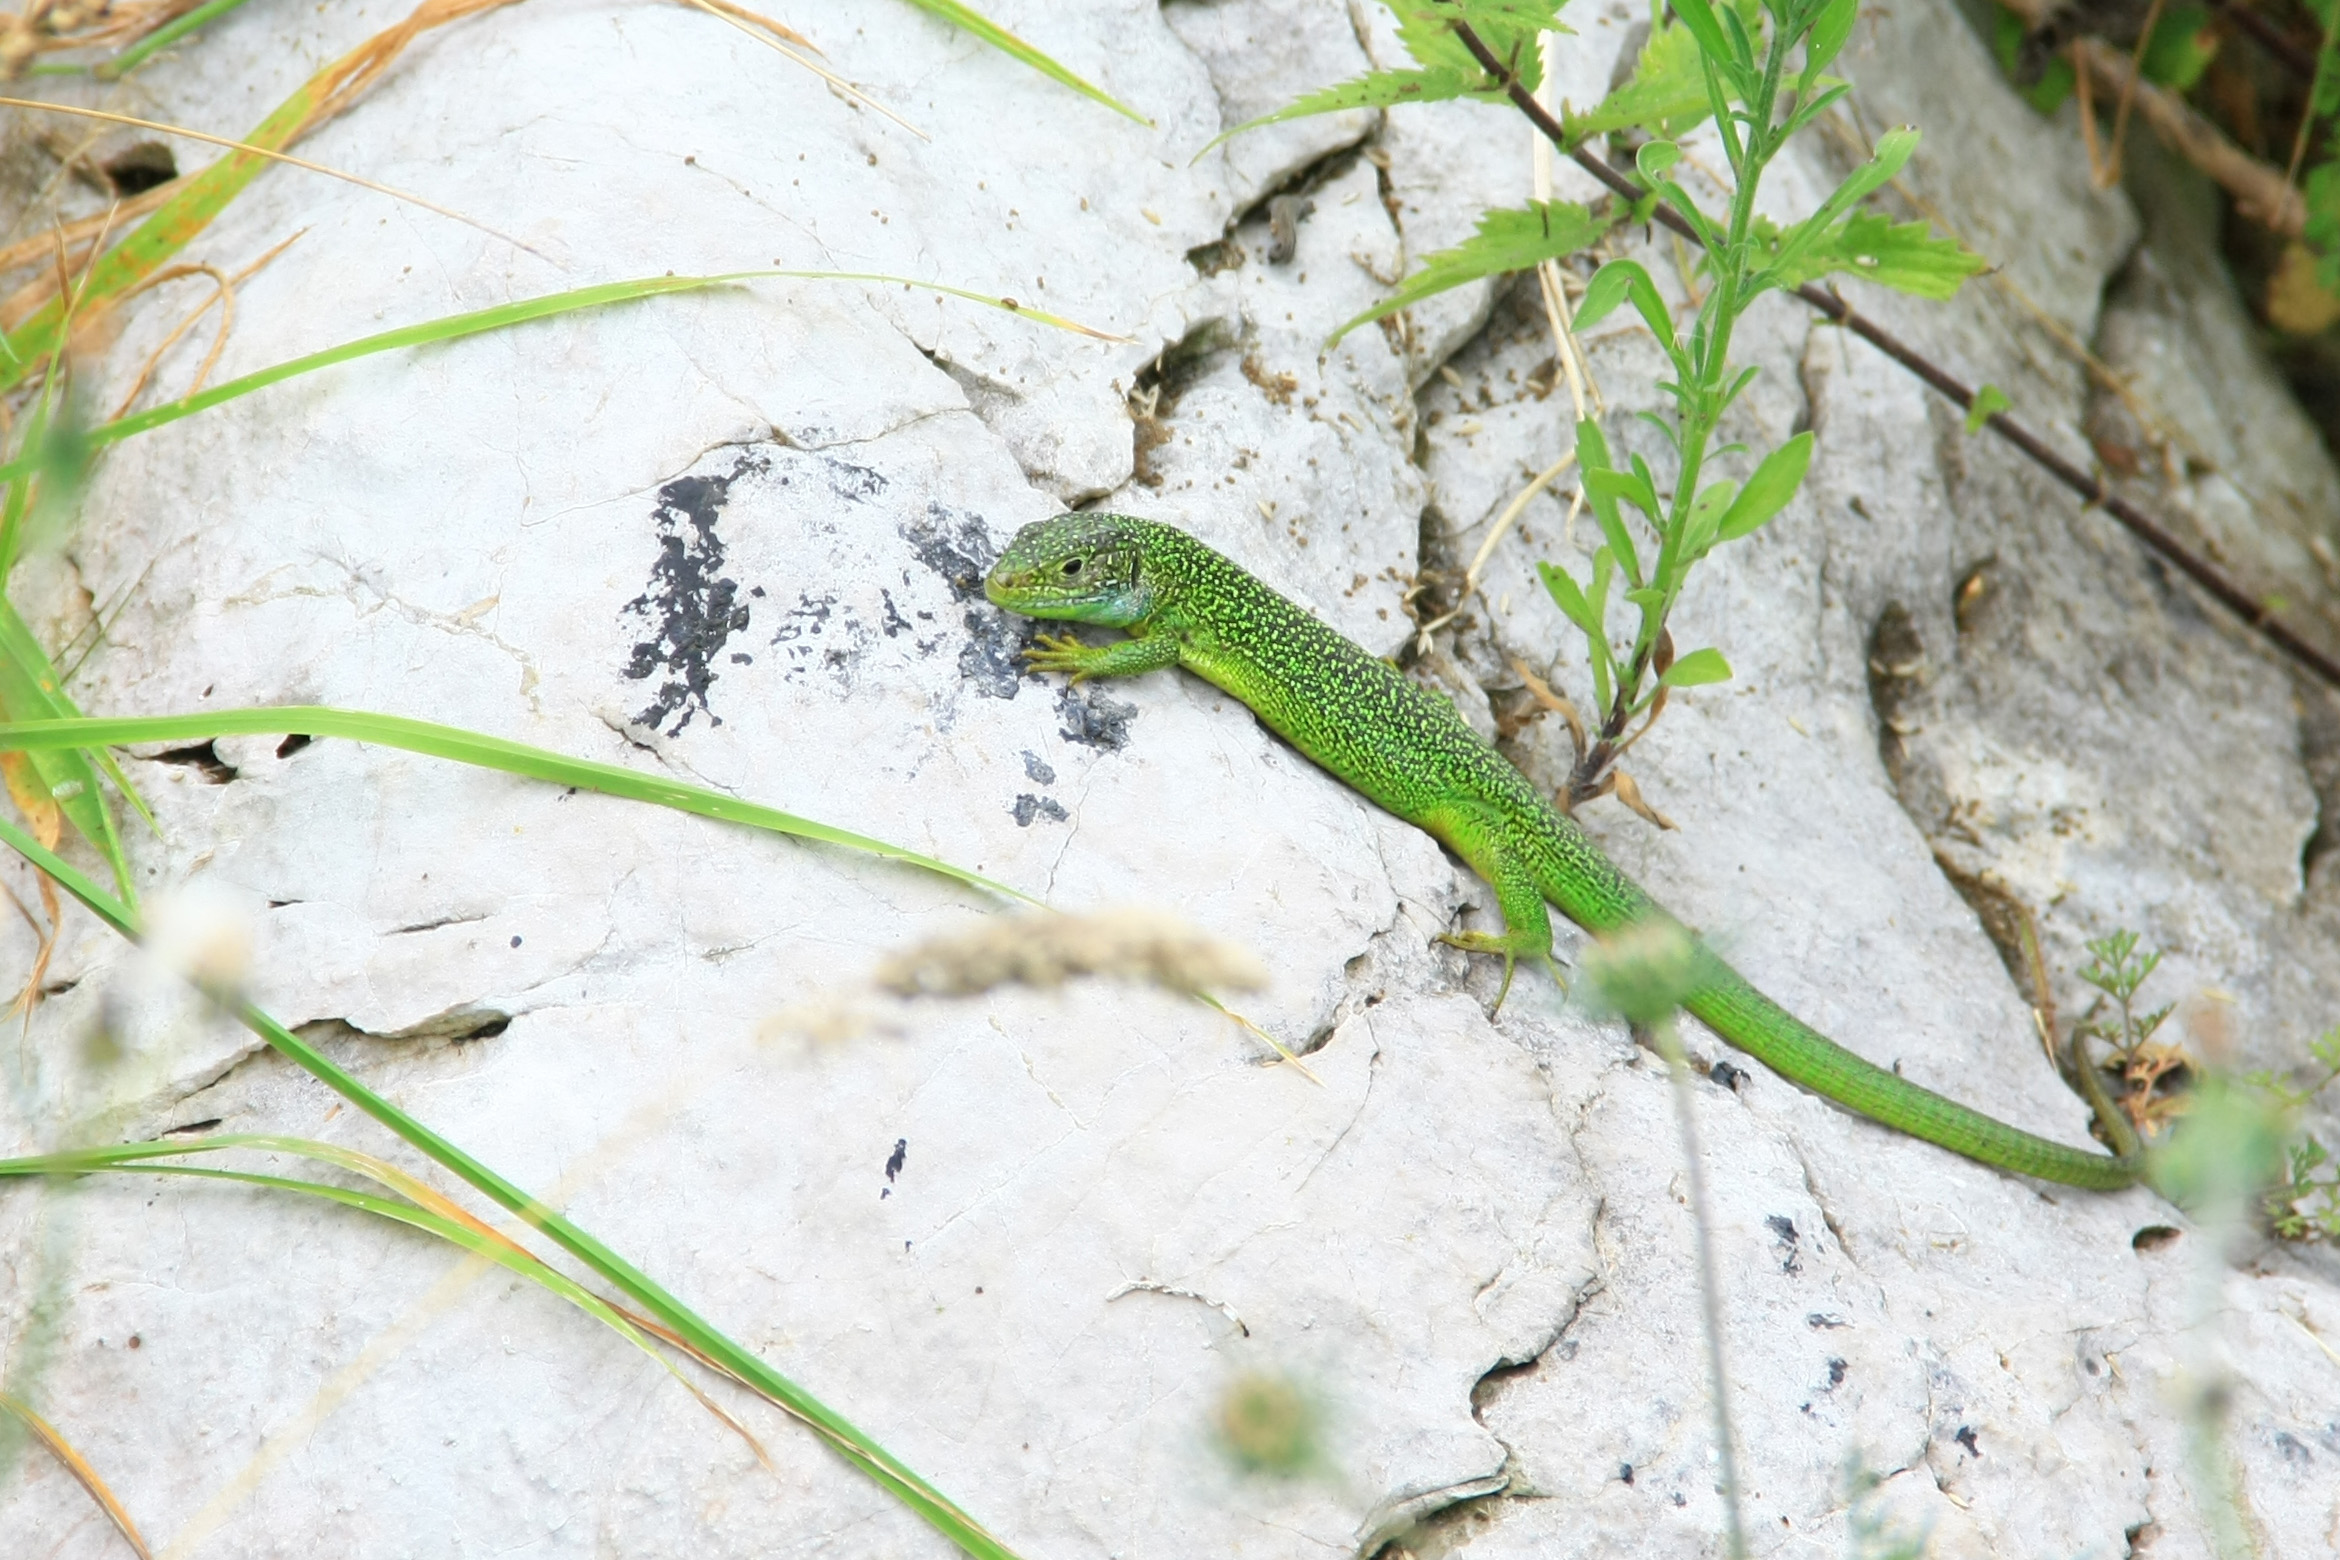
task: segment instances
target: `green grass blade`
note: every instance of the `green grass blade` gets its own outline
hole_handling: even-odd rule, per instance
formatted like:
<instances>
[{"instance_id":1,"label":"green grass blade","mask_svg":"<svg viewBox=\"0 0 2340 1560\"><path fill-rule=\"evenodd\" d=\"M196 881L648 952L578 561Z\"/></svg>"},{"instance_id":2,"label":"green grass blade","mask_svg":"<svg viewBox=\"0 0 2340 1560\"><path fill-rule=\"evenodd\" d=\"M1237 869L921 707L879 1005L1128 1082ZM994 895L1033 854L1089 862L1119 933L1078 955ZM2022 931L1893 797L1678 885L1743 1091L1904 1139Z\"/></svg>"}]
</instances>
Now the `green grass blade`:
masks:
<instances>
[{"instance_id":1,"label":"green grass blade","mask_svg":"<svg viewBox=\"0 0 2340 1560\"><path fill-rule=\"evenodd\" d=\"M278 364L95 428L83 435L92 451L290 379L375 354L452 340L577 311L605 307L644 298L697 291L763 279L823 280L889 284L925 290L1001 309L1045 325L1113 343L1129 340L1010 299L894 275L774 269L696 276L642 278L587 287L440 318L369 336ZM29 454L0 466L0 482L15 482L35 471L38 458Z\"/></svg>"},{"instance_id":2,"label":"green grass blade","mask_svg":"<svg viewBox=\"0 0 2340 1560\"><path fill-rule=\"evenodd\" d=\"M152 818L109 752L91 752L87 743L30 752L33 769L70 824L105 858L122 898L135 902L130 871L113 819L97 784L101 767L150 822ZM39 722L78 717L80 712L62 692L60 680L46 653L7 597L0 590L0 714Z\"/></svg>"},{"instance_id":3,"label":"green grass blade","mask_svg":"<svg viewBox=\"0 0 2340 1560\"><path fill-rule=\"evenodd\" d=\"M94 67L94 73L102 78L112 79L124 75L153 54L243 4L246 0L208 0L205 4L157 29L113 58Z\"/></svg>"},{"instance_id":4,"label":"green grass blade","mask_svg":"<svg viewBox=\"0 0 2340 1560\"><path fill-rule=\"evenodd\" d=\"M865 1433L715 1327L598 1240L378 1094L247 999L215 993L251 1032L426 1156L542 1232L695 1347L848 1452L856 1466L967 1553L981 1560L1019 1560L1014 1552ZM141 930L135 913L4 816L0 816L0 844L12 848L121 934L136 941Z\"/></svg>"},{"instance_id":5,"label":"green grass blade","mask_svg":"<svg viewBox=\"0 0 2340 1560\"><path fill-rule=\"evenodd\" d=\"M1085 96L1142 125L1152 127L1154 121L1122 103L1016 36L957 0L909 0L913 4Z\"/></svg>"},{"instance_id":6,"label":"green grass blade","mask_svg":"<svg viewBox=\"0 0 2340 1560\"><path fill-rule=\"evenodd\" d=\"M360 1163L367 1158L326 1143L274 1136L237 1134L191 1142L160 1141L0 1160L0 1177L94 1174L108 1170L223 1180L315 1196L430 1233L542 1286L607 1325L674 1373L673 1363L653 1347L649 1338L599 1297L522 1248L494 1234L400 1197L385 1197L319 1182L252 1171L152 1163L156 1159L244 1148L292 1154L334 1164L371 1177L375 1172Z\"/></svg>"},{"instance_id":7,"label":"green grass blade","mask_svg":"<svg viewBox=\"0 0 2340 1560\"><path fill-rule=\"evenodd\" d=\"M989 892L1038 905L1035 898L977 873L891 843L708 789L610 764L574 758L515 741L413 718L323 706L263 706L168 716L60 719L0 723L0 750L39 751L240 735L302 734L371 743L670 808L700 816L835 845L899 861Z\"/></svg>"},{"instance_id":8,"label":"green grass blade","mask_svg":"<svg viewBox=\"0 0 2340 1560\"><path fill-rule=\"evenodd\" d=\"M184 182L182 187L117 246L95 262L73 298L76 308L102 308L137 286L192 240L268 165L268 159L249 151L230 151ZM0 339L0 391L11 389L60 345L67 314L67 299L53 299ZM319 99L320 82L334 73L334 66L307 82L243 139L250 145L274 151L289 143L313 113Z\"/></svg>"}]
</instances>

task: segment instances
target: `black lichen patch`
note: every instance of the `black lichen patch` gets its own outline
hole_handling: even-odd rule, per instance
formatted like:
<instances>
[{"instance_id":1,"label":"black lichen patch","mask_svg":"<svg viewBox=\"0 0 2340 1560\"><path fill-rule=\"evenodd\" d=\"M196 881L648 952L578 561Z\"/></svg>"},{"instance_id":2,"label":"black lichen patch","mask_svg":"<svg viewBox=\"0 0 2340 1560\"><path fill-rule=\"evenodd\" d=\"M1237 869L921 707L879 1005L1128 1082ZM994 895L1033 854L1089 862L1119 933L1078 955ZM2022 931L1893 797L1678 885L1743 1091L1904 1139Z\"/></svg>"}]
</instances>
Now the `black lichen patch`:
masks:
<instances>
[{"instance_id":1,"label":"black lichen patch","mask_svg":"<svg viewBox=\"0 0 2340 1560\"><path fill-rule=\"evenodd\" d=\"M1127 745L1129 729L1138 712L1136 706L1112 699L1093 687L1068 685L1061 690L1057 704L1057 711L1063 723L1059 733L1065 740L1103 751L1116 751Z\"/></svg>"},{"instance_id":2,"label":"black lichen patch","mask_svg":"<svg viewBox=\"0 0 2340 1560\"><path fill-rule=\"evenodd\" d=\"M727 552L716 527L732 483L744 474L768 469L763 458L746 454L727 477L683 477L662 486L654 516L660 547L645 593L628 603L622 613L643 621L649 634L636 642L622 674L635 681L659 678L649 703L635 715L636 722L678 737L696 713L704 713L712 726L723 724L709 704L710 690L719 675L714 669L730 636L749 627L751 609L736 581L721 573Z\"/></svg>"},{"instance_id":3,"label":"black lichen patch","mask_svg":"<svg viewBox=\"0 0 2340 1560\"><path fill-rule=\"evenodd\" d=\"M1024 770L1028 779L1039 785L1052 785L1056 783L1057 775L1053 768L1034 753L1027 750L1021 754Z\"/></svg>"},{"instance_id":4,"label":"black lichen patch","mask_svg":"<svg viewBox=\"0 0 2340 1560\"><path fill-rule=\"evenodd\" d=\"M1766 1218L1765 1225L1773 1234L1780 1250L1780 1271L1791 1274L1800 1271L1799 1234L1792 1220L1786 1216L1774 1215Z\"/></svg>"},{"instance_id":5,"label":"black lichen patch","mask_svg":"<svg viewBox=\"0 0 2340 1560\"><path fill-rule=\"evenodd\" d=\"M957 659L960 673L982 696L1011 700L1019 693L1024 663L1022 652L1027 640L1018 620L987 605L968 608L962 620L969 639Z\"/></svg>"},{"instance_id":6,"label":"black lichen patch","mask_svg":"<svg viewBox=\"0 0 2340 1560\"><path fill-rule=\"evenodd\" d=\"M988 527L979 515L931 501L924 515L903 522L898 529L922 565L943 579L957 601L968 602L982 597L983 580L997 554Z\"/></svg>"},{"instance_id":7,"label":"black lichen patch","mask_svg":"<svg viewBox=\"0 0 2340 1560\"><path fill-rule=\"evenodd\" d=\"M1069 815L1064 807L1055 800L1030 793L1020 793L1011 808L1011 815L1019 827L1029 828L1036 819L1044 817L1056 822L1069 822Z\"/></svg>"}]
</instances>

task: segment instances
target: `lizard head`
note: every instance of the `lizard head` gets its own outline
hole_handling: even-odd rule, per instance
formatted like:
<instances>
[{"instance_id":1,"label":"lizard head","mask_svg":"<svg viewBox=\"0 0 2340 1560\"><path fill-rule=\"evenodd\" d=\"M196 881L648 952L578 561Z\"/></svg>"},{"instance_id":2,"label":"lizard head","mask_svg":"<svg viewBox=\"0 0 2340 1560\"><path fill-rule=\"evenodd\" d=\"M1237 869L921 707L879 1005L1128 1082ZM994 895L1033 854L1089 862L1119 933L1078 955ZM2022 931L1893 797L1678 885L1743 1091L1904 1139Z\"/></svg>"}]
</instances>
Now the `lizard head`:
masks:
<instances>
[{"instance_id":1,"label":"lizard head","mask_svg":"<svg viewBox=\"0 0 2340 1560\"><path fill-rule=\"evenodd\" d=\"M1020 531L986 577L985 594L995 604L1026 616L1124 628L1137 623L1151 612L1154 600L1141 569L1145 538L1153 523L1124 516L1075 513L1029 524Z\"/></svg>"}]
</instances>

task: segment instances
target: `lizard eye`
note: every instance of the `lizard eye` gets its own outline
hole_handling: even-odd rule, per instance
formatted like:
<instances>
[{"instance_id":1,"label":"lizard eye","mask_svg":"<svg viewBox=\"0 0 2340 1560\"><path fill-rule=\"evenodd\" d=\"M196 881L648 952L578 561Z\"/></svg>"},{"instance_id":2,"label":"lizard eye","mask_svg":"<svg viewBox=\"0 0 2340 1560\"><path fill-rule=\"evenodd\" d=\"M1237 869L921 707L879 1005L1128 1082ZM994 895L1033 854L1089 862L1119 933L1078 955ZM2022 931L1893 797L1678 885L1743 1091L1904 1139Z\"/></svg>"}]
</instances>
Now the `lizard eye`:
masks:
<instances>
[{"instance_id":1,"label":"lizard eye","mask_svg":"<svg viewBox=\"0 0 2340 1560\"><path fill-rule=\"evenodd\" d=\"M1082 571L1082 560L1078 558L1066 559L1062 567L1063 576L1070 577L1076 576Z\"/></svg>"}]
</instances>

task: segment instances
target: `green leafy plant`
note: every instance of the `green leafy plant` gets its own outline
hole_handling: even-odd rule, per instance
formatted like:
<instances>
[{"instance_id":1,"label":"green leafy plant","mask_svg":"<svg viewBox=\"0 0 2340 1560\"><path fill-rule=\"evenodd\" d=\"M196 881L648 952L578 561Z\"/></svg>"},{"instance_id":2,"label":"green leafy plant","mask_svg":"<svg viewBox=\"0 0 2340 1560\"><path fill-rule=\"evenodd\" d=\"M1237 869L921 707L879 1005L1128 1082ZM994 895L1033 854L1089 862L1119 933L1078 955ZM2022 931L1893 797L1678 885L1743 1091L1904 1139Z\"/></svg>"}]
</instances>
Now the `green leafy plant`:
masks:
<instances>
[{"instance_id":1,"label":"green leafy plant","mask_svg":"<svg viewBox=\"0 0 2340 1560\"><path fill-rule=\"evenodd\" d=\"M1710 463L1739 450L1710 448L1723 418L1757 373L1730 360L1735 324L1766 293L1838 273L1857 275L1921 297L1946 298L1984 262L1916 222L1899 224L1856 208L1900 172L1919 143L1916 130L1897 129L1806 219L1783 228L1759 216L1755 207L1764 173L1789 142L1844 98L1850 87L1824 72L1851 33L1858 0L1771 0L1761 9L1687 0L1674 27L1653 35L1641 73L1580 125L1674 133L1707 116L1714 119L1734 183L1725 212L1711 215L1675 176L1684 154L1675 140L1643 143L1635 160L1643 186L1685 220L1705 250L1706 292L1679 322L1653 277L1636 260L1612 259L1592 278L1576 315L1581 330L1630 305L1666 355L1671 416L1643 415L1664 439L1674 470L1663 476L1638 452L1620 462L1598 424L1587 418L1576 429L1582 488L1603 538L1584 577L1548 560L1538 570L1554 602L1585 639L1597 726L1580 748L1566 792L1572 804L1621 788L1614 762L1661 712L1670 690L1724 681L1733 674L1714 647L1676 654L1669 622L1694 568L1718 546L1752 535L1778 515L1797 492L1812 457L1812 435L1802 432L1756 458L1745 478L1707 477ZM1610 615L1625 606L1639 617L1624 647L1611 640ZM1704 108L1689 106L1684 80L1694 55Z\"/></svg>"},{"instance_id":2,"label":"green leafy plant","mask_svg":"<svg viewBox=\"0 0 2340 1560\"><path fill-rule=\"evenodd\" d=\"M1637 453L1619 463L1597 421L1579 423L1576 454L1582 489L1604 539L1584 575L1547 561L1538 570L1555 603L1586 640L1597 726L1579 745L1565 797L1573 804L1613 790L1653 819L1615 763L1676 690L1728 680L1732 669L1715 647L1676 654L1668 622L1694 567L1717 546L1754 534L1792 500L1812 457L1809 432L1761 455L1745 477L1700 481L1710 461L1738 451L1709 449L1722 418L1757 372L1729 358L1734 325L1766 292L1844 273L1925 298L1946 299L1984 260L1916 222L1897 223L1857 207L1901 171L1918 143L1915 130L1894 130L1810 217L1784 228L1755 211L1763 174L1785 146L1847 96L1849 85L1824 73L1850 36L1859 0L1684 0L1646 42L1633 77L1588 112L1563 120L1569 145L1618 130L1652 134L1636 157L1645 197L1631 208L1598 213L1575 202L1543 201L1485 212L1469 241L1428 256L1390 297L1343 325L1334 337L1467 281L1519 271L1583 251L1626 218L1645 219L1659 202L1681 215L1705 250L1706 292L1679 323L1650 273L1634 260L1612 260L1595 275L1576 313L1580 329L1629 304L1668 355L1671 417L1645 416L1664 435L1673 470L1662 475ZM1417 68L1380 71L1306 96L1226 134L1316 113L1461 98L1496 102L1541 80L1540 32L1561 29L1552 0L1385 0ZM1711 216L1673 175L1684 155L1675 139L1713 118L1735 182L1726 212ZM1625 647L1611 642L1610 615L1629 606L1640 618Z\"/></svg>"},{"instance_id":3,"label":"green leafy plant","mask_svg":"<svg viewBox=\"0 0 2340 1560\"><path fill-rule=\"evenodd\" d=\"M2098 990L2118 1008L2117 1020L2085 1020L2082 1031L2111 1044L2115 1059L2124 1063L2136 1057L2173 1010L2174 1004L2140 1012L2135 1000L2138 990L2159 965L2162 956L2158 950L2142 947L2137 933L2118 928L2106 937L2090 940L2083 944L2092 959L2079 973L2079 979Z\"/></svg>"},{"instance_id":4,"label":"green leafy plant","mask_svg":"<svg viewBox=\"0 0 2340 1560\"><path fill-rule=\"evenodd\" d=\"M2091 961L2078 972L2080 979L2102 993L2073 1031L2074 1068L2094 1067L2081 1042L2099 1039L2109 1047L2108 1065L2125 1083L2119 1102L2141 1135L2150 1138L2187 1107L2188 1099L2173 1086L2189 1079L2197 1069L2184 1047L2154 1039L2175 1006L2171 1004L2148 1010L2138 1007L2137 992L2160 964L2160 951L2142 946L2137 933L2120 929L2084 944Z\"/></svg>"},{"instance_id":5,"label":"green leafy plant","mask_svg":"<svg viewBox=\"0 0 2340 1560\"><path fill-rule=\"evenodd\" d=\"M2280 1173L2262 1195L2262 1210L2272 1231L2286 1240L2340 1242L2340 1163L2318 1138L2302 1131L2285 1134ZM2324 1089L2340 1079L2340 1027L2329 1030L2309 1045L2310 1059L2321 1072L2303 1085L2266 1069L2247 1074L2243 1082L2289 1120L2294 1120Z\"/></svg>"}]
</instances>

